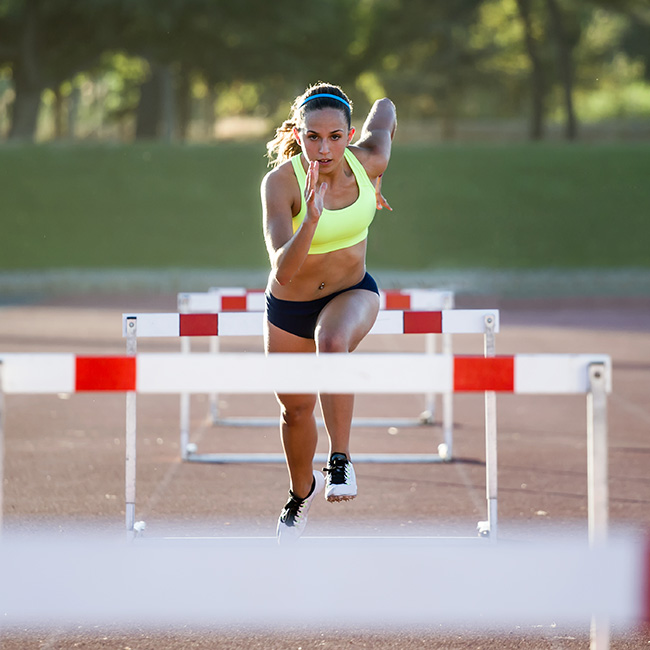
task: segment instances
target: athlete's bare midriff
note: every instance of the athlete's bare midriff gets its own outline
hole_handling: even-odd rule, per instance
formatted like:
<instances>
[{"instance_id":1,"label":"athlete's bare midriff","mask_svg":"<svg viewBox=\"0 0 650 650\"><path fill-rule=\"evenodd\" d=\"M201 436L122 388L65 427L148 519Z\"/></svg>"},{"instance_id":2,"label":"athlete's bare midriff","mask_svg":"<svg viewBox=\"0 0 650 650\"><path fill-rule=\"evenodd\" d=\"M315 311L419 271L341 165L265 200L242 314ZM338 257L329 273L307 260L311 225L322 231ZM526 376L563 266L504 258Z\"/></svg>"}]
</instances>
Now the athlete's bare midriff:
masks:
<instances>
[{"instance_id":1,"label":"athlete's bare midriff","mask_svg":"<svg viewBox=\"0 0 650 650\"><path fill-rule=\"evenodd\" d=\"M322 254L309 254L300 269L286 285L281 285L271 276L268 288L273 295L281 300L298 301L305 301L317 299L352 286L360 282L365 274L366 239L350 247Z\"/></svg>"}]
</instances>

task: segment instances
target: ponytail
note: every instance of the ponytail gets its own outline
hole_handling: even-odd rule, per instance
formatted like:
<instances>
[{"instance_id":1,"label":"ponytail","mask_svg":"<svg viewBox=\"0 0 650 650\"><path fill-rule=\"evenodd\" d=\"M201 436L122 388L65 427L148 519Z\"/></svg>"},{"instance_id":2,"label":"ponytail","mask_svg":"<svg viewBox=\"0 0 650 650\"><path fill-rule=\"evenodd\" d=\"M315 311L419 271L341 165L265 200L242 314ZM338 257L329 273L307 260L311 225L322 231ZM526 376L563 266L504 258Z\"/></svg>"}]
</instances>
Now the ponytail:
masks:
<instances>
[{"instance_id":1,"label":"ponytail","mask_svg":"<svg viewBox=\"0 0 650 650\"><path fill-rule=\"evenodd\" d=\"M283 122L281 126L276 129L275 136L272 140L267 143L267 156L269 159L269 166L275 167L292 157L302 152L301 146L294 136L293 130L296 125L292 118Z\"/></svg>"}]
</instances>

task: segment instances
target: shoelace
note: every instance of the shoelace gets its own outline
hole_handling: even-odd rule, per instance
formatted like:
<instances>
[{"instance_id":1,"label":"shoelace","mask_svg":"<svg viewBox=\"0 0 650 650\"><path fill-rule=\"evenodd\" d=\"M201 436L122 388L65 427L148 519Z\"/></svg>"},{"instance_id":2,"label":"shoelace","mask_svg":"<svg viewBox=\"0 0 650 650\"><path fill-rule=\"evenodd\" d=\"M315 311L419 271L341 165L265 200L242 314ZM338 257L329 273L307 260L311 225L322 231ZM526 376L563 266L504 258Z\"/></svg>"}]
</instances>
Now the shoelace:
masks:
<instances>
[{"instance_id":1,"label":"shoelace","mask_svg":"<svg viewBox=\"0 0 650 650\"><path fill-rule=\"evenodd\" d=\"M301 517L301 510L306 500L307 499L297 499L292 495L290 499L285 506L280 520L288 526L294 526L296 521Z\"/></svg>"},{"instance_id":2,"label":"shoelace","mask_svg":"<svg viewBox=\"0 0 650 650\"><path fill-rule=\"evenodd\" d=\"M340 458L334 458L329 463L327 467L323 468L323 472L329 473L331 482L333 484L346 484L346 472L348 461Z\"/></svg>"}]
</instances>

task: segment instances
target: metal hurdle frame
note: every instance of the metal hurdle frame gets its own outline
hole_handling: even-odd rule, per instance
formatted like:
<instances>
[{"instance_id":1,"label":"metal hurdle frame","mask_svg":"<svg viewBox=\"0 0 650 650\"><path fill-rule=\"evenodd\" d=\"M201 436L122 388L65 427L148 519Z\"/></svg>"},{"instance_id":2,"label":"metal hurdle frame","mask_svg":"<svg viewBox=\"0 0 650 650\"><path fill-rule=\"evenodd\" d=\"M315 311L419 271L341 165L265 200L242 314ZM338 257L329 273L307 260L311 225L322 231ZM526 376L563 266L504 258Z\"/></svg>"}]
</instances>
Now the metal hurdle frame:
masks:
<instances>
[{"instance_id":1,"label":"metal hurdle frame","mask_svg":"<svg viewBox=\"0 0 650 650\"><path fill-rule=\"evenodd\" d=\"M35 394L87 391L121 391L126 393L126 481L125 490L127 539L132 540L146 528L144 522L137 522L135 516L136 474L136 400L140 379L138 357L79 357L57 354L0 354L0 537L3 529L4 393ZM455 361L447 355L434 355L446 362L453 361L453 391L484 390L486 398L486 450L496 450L496 419L492 409L492 396L499 390L532 394L587 393L588 526L590 547L602 547L608 538L608 456L607 395L611 390L611 359L606 355L519 355L523 357L563 357L568 360L563 367L564 371L587 376L578 380L580 386L567 389L556 385L550 389L535 377L517 377L517 356L512 357L513 375L511 390L495 379L490 386L472 387L475 376L458 387ZM488 521L479 523L479 537L488 537L494 544L497 540L497 494L496 453L486 457L486 485ZM593 614L591 625L591 648L606 650L610 643L610 626L608 618L601 614ZM499 358L484 358L486 368L475 373L484 381L487 375L497 375L502 371L497 364L490 368L486 364ZM293 362L297 356L308 356L319 363L337 361L331 357L344 357L348 355L293 355ZM159 386L142 392L179 392L180 386ZM194 392L203 392L207 386L193 387ZM534 368L544 370L544 358ZM555 370L555 384L562 379ZM427 362L433 365L435 358L429 355ZM365 386L359 385L354 392L362 392ZM152 371L142 373L151 379Z\"/></svg>"},{"instance_id":2,"label":"metal hurdle frame","mask_svg":"<svg viewBox=\"0 0 650 650\"><path fill-rule=\"evenodd\" d=\"M193 393L227 389L237 393L324 391L371 393L407 393L418 387L450 389L454 392L499 392L529 394L587 394L588 514L590 544L595 547L606 540L608 523L607 456L607 393L611 391L611 358L607 355L519 355L500 357L451 357L447 355L404 354L326 355L284 354L224 354L217 360L210 354L190 355L162 353L119 357L82 357L69 354L0 354L0 384L4 392L16 394L95 392L126 392L125 498L127 538L132 539L146 527L135 518L136 476L136 397L138 392L148 394L177 394L184 390ZM479 536L497 542L497 458L492 454L486 458L486 482L487 522L479 522ZM495 420L486 416L486 450L496 446ZM395 386L394 372L399 373L401 381ZM293 366L291 376L285 372L287 366ZM0 443L4 431L0 427Z\"/></svg>"},{"instance_id":3,"label":"metal hurdle frame","mask_svg":"<svg viewBox=\"0 0 650 650\"><path fill-rule=\"evenodd\" d=\"M181 354L187 354L188 344L184 343L194 336L209 336L213 340L225 335L261 334L262 312L212 312L205 314L179 312L167 314L123 314L123 335L127 340L127 354L135 355L137 351L137 337L180 336L184 350ZM267 454L199 453L196 444L190 442L189 407L190 393L181 393L180 410L181 427L180 434L181 459L190 462L219 463L286 462L282 454ZM402 311L401 313L419 317L440 315L441 324L445 318L456 321L469 314L472 318L472 324L454 328L454 333L483 334L485 356L495 356L495 334L499 328L499 310L469 310L442 310L438 312ZM438 445L437 453L395 454L355 454L355 462L404 463L425 463L448 462L453 459L453 439L451 421L444 431L444 442ZM228 328L218 334L194 333L189 326L187 334L182 333L182 319L209 319L213 317L218 323L220 313L222 320L231 316L243 329ZM267 418L230 418L220 423L235 426L253 426L261 419L266 427L272 423L277 427L278 417L271 420ZM390 333L382 329L384 319L396 314L398 310L381 311L370 334ZM390 423L394 425L396 420L388 418L377 418L363 423L367 426ZM492 426L496 428L496 402L493 398L490 408ZM448 400L447 417L451 417L452 392L443 394ZM260 329L251 331L249 322L259 320ZM424 328L418 333L433 337L436 332ZM144 330L138 327L138 319L145 319L147 325ZM451 340L451 333L441 326L441 334ZM317 454L317 462L327 462L325 454ZM434 355L429 347L424 354ZM496 454L496 449L491 449L489 454ZM476 323L480 318L480 326Z\"/></svg>"},{"instance_id":4,"label":"metal hurdle frame","mask_svg":"<svg viewBox=\"0 0 650 650\"><path fill-rule=\"evenodd\" d=\"M177 306L179 313L220 313L226 311L265 311L264 290L229 287L212 287L206 292L182 292L177 295ZM449 310L455 308L455 296L454 291L425 288L380 291L380 308L386 310L398 309L421 310ZM436 413L436 394L425 393L423 410L417 418L353 418L352 427L393 426L404 428L429 425L433 425ZM239 427L277 427L277 418L259 417L249 418L241 416L221 417L219 410L219 396L213 392L209 397L209 407L213 425ZM439 445L439 454L443 460L451 460L453 456L453 394L445 393L441 396L442 408L441 424L444 442ZM189 439L190 421L190 395L180 394L180 419L181 440ZM436 333L425 333L425 352L434 355L437 351ZM452 354L452 334L441 333L441 350L443 354ZM197 449L193 443L189 443L189 449L181 445L184 460L195 460ZM211 336L209 340L209 350L213 353L220 353L219 337ZM181 352L191 353L191 340L184 337L181 341ZM324 426L323 418L317 418L317 426Z\"/></svg>"},{"instance_id":5,"label":"metal hurdle frame","mask_svg":"<svg viewBox=\"0 0 650 650\"><path fill-rule=\"evenodd\" d=\"M3 379L3 361L0 357L0 541L2 540L3 532L4 493L4 440L5 418L4 390Z\"/></svg>"}]
</instances>

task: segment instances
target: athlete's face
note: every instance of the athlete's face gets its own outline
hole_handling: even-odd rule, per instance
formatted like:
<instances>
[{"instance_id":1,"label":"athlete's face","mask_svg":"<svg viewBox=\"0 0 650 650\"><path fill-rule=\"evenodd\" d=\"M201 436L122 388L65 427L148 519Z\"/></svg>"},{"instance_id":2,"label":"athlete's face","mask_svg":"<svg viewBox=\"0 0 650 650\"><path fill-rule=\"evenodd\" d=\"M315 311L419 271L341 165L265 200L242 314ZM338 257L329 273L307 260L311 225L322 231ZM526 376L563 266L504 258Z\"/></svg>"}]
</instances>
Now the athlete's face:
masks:
<instances>
[{"instance_id":1,"label":"athlete's face","mask_svg":"<svg viewBox=\"0 0 650 650\"><path fill-rule=\"evenodd\" d=\"M320 171L327 171L338 165L344 157L344 151L351 141L354 134L354 129L348 129L346 117L343 111L332 108L325 108L305 112L304 121L301 129L294 129L294 134L300 143L304 154L309 162L318 161Z\"/></svg>"}]
</instances>

